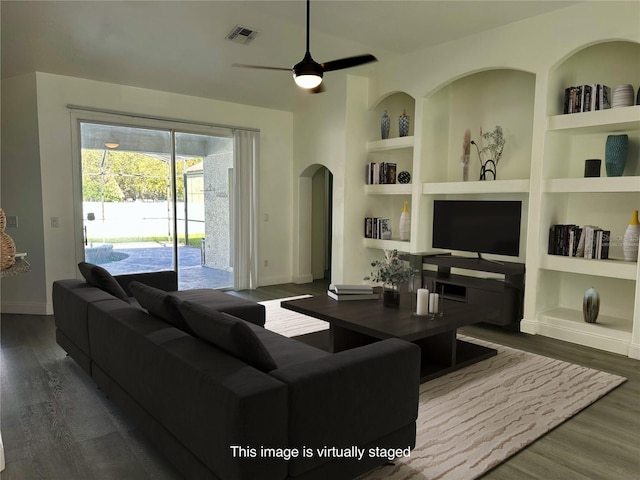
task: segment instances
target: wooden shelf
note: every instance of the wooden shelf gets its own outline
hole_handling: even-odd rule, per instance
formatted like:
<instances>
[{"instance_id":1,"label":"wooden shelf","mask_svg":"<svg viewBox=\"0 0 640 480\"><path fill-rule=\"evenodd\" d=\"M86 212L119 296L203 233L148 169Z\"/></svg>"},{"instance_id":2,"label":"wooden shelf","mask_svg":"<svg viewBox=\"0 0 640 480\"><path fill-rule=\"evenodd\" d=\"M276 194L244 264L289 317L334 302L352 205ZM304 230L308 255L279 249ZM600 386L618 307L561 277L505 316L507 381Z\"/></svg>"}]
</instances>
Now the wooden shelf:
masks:
<instances>
[{"instance_id":1,"label":"wooden shelf","mask_svg":"<svg viewBox=\"0 0 640 480\"><path fill-rule=\"evenodd\" d=\"M476 181L462 182L429 182L423 183L422 194L467 194L490 193L527 193L529 190L530 179L518 179L516 180Z\"/></svg>"},{"instance_id":2,"label":"wooden shelf","mask_svg":"<svg viewBox=\"0 0 640 480\"><path fill-rule=\"evenodd\" d=\"M603 192L607 193L614 192L640 192L640 176L623 176L619 177L574 178L564 178L548 179L544 181L542 189L544 192L551 193L590 192Z\"/></svg>"},{"instance_id":3,"label":"wooden shelf","mask_svg":"<svg viewBox=\"0 0 640 480\"><path fill-rule=\"evenodd\" d=\"M571 114L558 115L547 117L547 130L571 134L609 133L640 129L640 106L628 106L630 107L613 108L604 110Z\"/></svg>"},{"instance_id":4,"label":"wooden shelf","mask_svg":"<svg viewBox=\"0 0 640 480\"><path fill-rule=\"evenodd\" d=\"M540 268L550 270L564 272L630 280L635 280L637 276L638 264L635 262L629 262L619 259L598 260L564 256L552 255L542 255L540 262Z\"/></svg>"},{"instance_id":5,"label":"wooden shelf","mask_svg":"<svg viewBox=\"0 0 640 480\"><path fill-rule=\"evenodd\" d=\"M608 351L628 356L632 335L633 320L603 315L599 315L596 323L586 323L583 319L583 313L578 310L560 307L540 313L538 320L538 333L562 340Z\"/></svg>"},{"instance_id":6,"label":"wooden shelf","mask_svg":"<svg viewBox=\"0 0 640 480\"><path fill-rule=\"evenodd\" d=\"M365 185L365 193L369 195L412 195L413 184L374 184L372 185Z\"/></svg>"},{"instance_id":7,"label":"wooden shelf","mask_svg":"<svg viewBox=\"0 0 640 480\"><path fill-rule=\"evenodd\" d=\"M367 152L373 153L407 148L413 148L414 144L414 136L406 136L404 137L399 137L367 142Z\"/></svg>"}]
</instances>

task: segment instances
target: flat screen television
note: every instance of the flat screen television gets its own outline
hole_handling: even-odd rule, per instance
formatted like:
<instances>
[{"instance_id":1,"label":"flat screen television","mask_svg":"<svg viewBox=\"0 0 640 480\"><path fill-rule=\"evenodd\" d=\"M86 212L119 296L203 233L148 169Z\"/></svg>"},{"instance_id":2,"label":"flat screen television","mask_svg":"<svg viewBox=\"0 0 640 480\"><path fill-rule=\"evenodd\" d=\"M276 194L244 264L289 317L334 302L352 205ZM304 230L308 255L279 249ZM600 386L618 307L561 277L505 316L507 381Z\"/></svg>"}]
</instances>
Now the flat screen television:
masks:
<instances>
[{"instance_id":1,"label":"flat screen television","mask_svg":"<svg viewBox=\"0 0 640 480\"><path fill-rule=\"evenodd\" d=\"M468 200L434 200L433 217L433 228L432 247L437 248L473 252L479 255L483 253L511 256L519 256L522 201Z\"/></svg>"}]
</instances>

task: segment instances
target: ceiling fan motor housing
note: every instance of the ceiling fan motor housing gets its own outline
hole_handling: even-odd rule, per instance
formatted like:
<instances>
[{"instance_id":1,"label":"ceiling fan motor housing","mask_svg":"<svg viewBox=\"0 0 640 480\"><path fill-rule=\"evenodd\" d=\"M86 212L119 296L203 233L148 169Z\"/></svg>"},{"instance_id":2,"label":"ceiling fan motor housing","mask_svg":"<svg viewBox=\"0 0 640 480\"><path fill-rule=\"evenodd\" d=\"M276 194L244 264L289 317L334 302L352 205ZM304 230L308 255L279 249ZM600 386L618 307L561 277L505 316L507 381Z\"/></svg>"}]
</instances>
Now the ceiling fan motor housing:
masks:
<instances>
[{"instance_id":1,"label":"ceiling fan motor housing","mask_svg":"<svg viewBox=\"0 0 640 480\"><path fill-rule=\"evenodd\" d=\"M314 88L322 82L323 74L323 67L312 58L309 52L306 53L302 61L296 64L293 68L293 77L298 85L304 88Z\"/></svg>"}]
</instances>

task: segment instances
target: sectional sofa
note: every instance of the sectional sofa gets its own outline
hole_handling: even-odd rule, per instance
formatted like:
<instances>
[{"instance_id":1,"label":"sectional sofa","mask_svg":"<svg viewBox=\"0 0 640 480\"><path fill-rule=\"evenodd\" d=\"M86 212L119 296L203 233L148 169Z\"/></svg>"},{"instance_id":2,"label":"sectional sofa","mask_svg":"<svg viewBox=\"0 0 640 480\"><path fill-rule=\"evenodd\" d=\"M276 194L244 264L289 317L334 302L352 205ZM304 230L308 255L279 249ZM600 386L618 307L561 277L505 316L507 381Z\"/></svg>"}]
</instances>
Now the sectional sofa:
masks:
<instances>
[{"instance_id":1,"label":"sectional sofa","mask_svg":"<svg viewBox=\"0 0 640 480\"><path fill-rule=\"evenodd\" d=\"M177 291L175 271L110 277L104 269L88 264L79 265L87 280L71 279L57 281L52 285L57 342L134 422L187 479L352 479L414 447L418 399L420 351L415 345L394 338L333 355L265 329L265 311L262 305L214 290Z\"/></svg>"}]
</instances>

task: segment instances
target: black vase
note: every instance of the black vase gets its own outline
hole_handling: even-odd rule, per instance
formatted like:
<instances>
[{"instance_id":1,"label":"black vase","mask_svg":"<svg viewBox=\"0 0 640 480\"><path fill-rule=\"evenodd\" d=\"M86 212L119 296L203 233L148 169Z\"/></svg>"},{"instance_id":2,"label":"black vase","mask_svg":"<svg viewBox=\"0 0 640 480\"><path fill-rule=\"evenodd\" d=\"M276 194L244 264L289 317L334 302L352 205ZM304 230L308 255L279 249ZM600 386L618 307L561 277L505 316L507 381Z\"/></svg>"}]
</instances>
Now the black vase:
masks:
<instances>
[{"instance_id":1,"label":"black vase","mask_svg":"<svg viewBox=\"0 0 640 480\"><path fill-rule=\"evenodd\" d=\"M399 308L400 304L400 293L399 289L395 286L387 286L385 285L383 289L383 305L387 307L395 308Z\"/></svg>"}]
</instances>

